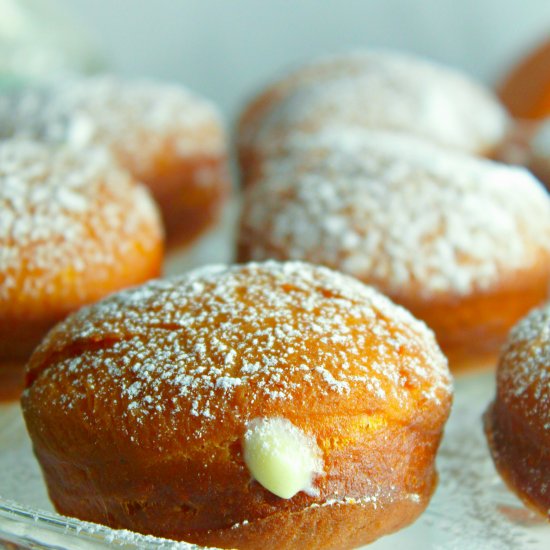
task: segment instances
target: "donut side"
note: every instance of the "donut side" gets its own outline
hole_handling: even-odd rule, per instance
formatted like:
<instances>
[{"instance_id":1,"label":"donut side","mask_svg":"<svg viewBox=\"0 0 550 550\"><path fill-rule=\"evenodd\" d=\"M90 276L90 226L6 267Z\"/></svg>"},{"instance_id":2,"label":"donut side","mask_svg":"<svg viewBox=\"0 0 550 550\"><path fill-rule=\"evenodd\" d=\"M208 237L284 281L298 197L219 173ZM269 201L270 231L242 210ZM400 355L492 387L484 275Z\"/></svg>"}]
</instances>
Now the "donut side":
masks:
<instances>
[{"instance_id":1,"label":"donut side","mask_svg":"<svg viewBox=\"0 0 550 550\"><path fill-rule=\"evenodd\" d=\"M497 469L508 486L530 507L550 519L550 387L548 383L550 371L550 307L545 305L526 316L512 329L499 361L496 378L497 388L495 400L489 407L484 417L485 429L490 450Z\"/></svg>"}]
</instances>

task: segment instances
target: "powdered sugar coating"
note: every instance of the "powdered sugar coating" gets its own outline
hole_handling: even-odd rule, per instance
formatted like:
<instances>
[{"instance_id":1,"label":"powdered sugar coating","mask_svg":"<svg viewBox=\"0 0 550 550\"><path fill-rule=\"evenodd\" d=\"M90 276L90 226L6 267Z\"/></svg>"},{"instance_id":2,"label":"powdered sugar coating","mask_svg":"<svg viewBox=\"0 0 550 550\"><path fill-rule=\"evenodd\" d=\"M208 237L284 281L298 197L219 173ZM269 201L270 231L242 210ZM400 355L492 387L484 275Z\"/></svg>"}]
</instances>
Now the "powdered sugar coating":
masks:
<instances>
[{"instance_id":1,"label":"powdered sugar coating","mask_svg":"<svg viewBox=\"0 0 550 550\"><path fill-rule=\"evenodd\" d=\"M291 156L267 162L263 177L249 192L246 198L239 239L246 257L257 261L267 258L305 260L339 269L394 294L403 292L424 296L452 293L459 296L490 287L517 270L536 264L543 258L550 262L550 201L542 186L527 171L448 151L413 138L387 132L339 128L308 137L296 137L290 144Z\"/></svg>"},{"instance_id":2,"label":"powdered sugar coating","mask_svg":"<svg viewBox=\"0 0 550 550\"><path fill-rule=\"evenodd\" d=\"M255 126L244 129L243 144L256 148L263 155L269 155L295 133L314 133L324 128L344 124L354 127L381 129L405 132L439 144L474 153L486 153L494 149L504 138L508 125L506 112L489 90L459 72L413 56L389 51L364 51L323 59L309 64L275 83L267 92L276 98L260 120L255 120Z\"/></svg>"},{"instance_id":3,"label":"powdered sugar coating","mask_svg":"<svg viewBox=\"0 0 550 550\"><path fill-rule=\"evenodd\" d=\"M513 399L525 404L524 410L528 421L541 425L550 433L550 303L543 307L532 312L515 326L511 332L506 346L503 352L498 372L498 384L511 389L511 393L504 391L499 394L505 400Z\"/></svg>"},{"instance_id":4,"label":"powdered sugar coating","mask_svg":"<svg viewBox=\"0 0 550 550\"><path fill-rule=\"evenodd\" d=\"M29 303L32 309L36 296L56 296L56 300L60 299L65 288L87 297L90 290L79 286L78 281L85 270L92 270L97 280L108 279L117 268L116 263L138 244L145 254L158 247L162 237L158 214L147 192L124 172L118 169L111 159L102 151L89 151L85 154L28 141L5 141L0 144L0 299L4 313L10 303L25 308ZM59 289L59 281L67 280Z\"/></svg>"},{"instance_id":5,"label":"powdered sugar coating","mask_svg":"<svg viewBox=\"0 0 550 550\"><path fill-rule=\"evenodd\" d=\"M70 317L52 332L30 362L30 370L38 372L38 379L30 388L35 397L62 380L71 382L54 407L85 409L89 391L95 402L109 403L131 437L144 426L162 425L160 433L181 438L215 437L218 424L236 422L244 429L245 423L273 408L281 417L303 408L304 391L309 391L308 414L325 414L331 402L337 411L361 394L360 408L366 413L394 406L412 418L423 403L448 402L451 381L446 361L437 346L430 329L371 288L332 270L298 262L268 263L201 269L176 278L156 281L113 296Z\"/></svg>"},{"instance_id":6,"label":"powdered sugar coating","mask_svg":"<svg viewBox=\"0 0 550 550\"><path fill-rule=\"evenodd\" d=\"M106 147L127 167L139 174L152 170L158 157L169 147L182 157L196 155L222 155L225 147L219 114L211 103L178 86L142 80L128 81L109 76L101 76L86 79L57 82L41 89L28 89L17 94L0 96L0 136L9 137L13 135L40 139L85 149L93 145Z\"/></svg>"}]
</instances>

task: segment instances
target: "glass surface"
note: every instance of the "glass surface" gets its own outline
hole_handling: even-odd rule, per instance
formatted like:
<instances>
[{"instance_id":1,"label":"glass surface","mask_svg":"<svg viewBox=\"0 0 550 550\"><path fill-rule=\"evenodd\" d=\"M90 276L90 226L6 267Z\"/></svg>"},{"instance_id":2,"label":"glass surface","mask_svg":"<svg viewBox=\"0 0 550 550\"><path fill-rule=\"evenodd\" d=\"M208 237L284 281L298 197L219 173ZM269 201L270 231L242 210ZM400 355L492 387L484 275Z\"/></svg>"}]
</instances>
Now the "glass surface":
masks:
<instances>
[{"instance_id":1,"label":"glass surface","mask_svg":"<svg viewBox=\"0 0 550 550\"><path fill-rule=\"evenodd\" d=\"M388 550L398 548L410 550L467 550L550 549L550 524L526 508L505 486L496 472L489 454L482 429L481 416L494 394L494 376L490 373L466 375L456 381L454 405L438 457L439 485L427 511L411 526L393 535L383 538L369 546L369 550ZM22 547L68 549L73 550L97 548L188 549L198 547L183 543L175 543L153 537L146 537L127 531L120 531L56 515L49 501L38 465L35 461L18 405L0 407L0 539L12 543L12 548ZM172 257L167 264L167 273L174 273L208 262L226 262L230 260L232 248L231 230L236 210L230 207L222 224L222 228L207 235L192 249Z\"/></svg>"}]
</instances>

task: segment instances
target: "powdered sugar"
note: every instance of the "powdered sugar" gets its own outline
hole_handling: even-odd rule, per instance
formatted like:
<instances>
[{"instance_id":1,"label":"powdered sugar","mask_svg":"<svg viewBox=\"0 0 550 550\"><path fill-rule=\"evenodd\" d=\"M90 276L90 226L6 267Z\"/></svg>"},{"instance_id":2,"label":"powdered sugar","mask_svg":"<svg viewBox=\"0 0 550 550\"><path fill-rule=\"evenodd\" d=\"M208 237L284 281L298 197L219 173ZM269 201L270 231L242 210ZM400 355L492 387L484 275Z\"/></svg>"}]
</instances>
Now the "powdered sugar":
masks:
<instances>
[{"instance_id":1,"label":"powdered sugar","mask_svg":"<svg viewBox=\"0 0 550 550\"><path fill-rule=\"evenodd\" d=\"M514 270L532 265L550 253L550 202L543 188L527 171L451 152L413 138L387 132L335 128L315 136L298 136L290 143L291 157L271 161L266 165L263 178L249 192L245 205L239 241L250 259L259 260L268 258L305 260L342 270L392 293L411 292L426 296L449 292L460 295L489 287Z\"/></svg>"},{"instance_id":2,"label":"powdered sugar","mask_svg":"<svg viewBox=\"0 0 550 550\"><path fill-rule=\"evenodd\" d=\"M526 408L529 418L535 420L539 424L542 420L545 430L550 431L550 304L535 310L517 324L511 332L499 366L498 377L499 385L503 384L513 389L513 398L528 400L531 404ZM502 392L503 398L507 399L508 392Z\"/></svg>"},{"instance_id":3,"label":"powdered sugar","mask_svg":"<svg viewBox=\"0 0 550 550\"><path fill-rule=\"evenodd\" d=\"M126 81L109 77L97 77L80 80L60 82L41 89L29 89L14 95L0 96L0 134L7 138L14 135L41 139L85 149L91 146L106 146L124 165L140 172L145 172L152 167L156 157L169 147L183 157L196 154L221 154L224 149L224 140L218 113L212 104L181 87L145 81Z\"/></svg>"},{"instance_id":4,"label":"powdered sugar","mask_svg":"<svg viewBox=\"0 0 550 550\"><path fill-rule=\"evenodd\" d=\"M365 391L370 397L365 399L365 410L393 405L409 410L415 400L439 401L448 397L450 378L445 360L426 326L373 290L341 274L306 264L269 262L242 266L210 268L172 279L157 281L113 296L72 316L55 330L36 355L34 362L66 349L69 355L46 368L45 376L54 383L60 377L73 379L72 387L56 406L80 407L91 390L96 402L105 401L117 409L121 425L136 431L144 419L174 429L184 421L193 439L215 429L216 422L237 420L242 425L249 420L239 405L242 399L252 412L259 404L275 404L283 417L285 408L300 407L306 390L319 398L311 407L326 407L321 401ZM41 384L34 383L32 391L41 391Z\"/></svg>"},{"instance_id":5,"label":"powdered sugar","mask_svg":"<svg viewBox=\"0 0 550 550\"><path fill-rule=\"evenodd\" d=\"M77 274L89 268L98 272L111 269L112 262L124 256L126 248L135 244L136 235L143 235L142 248L146 251L159 244L160 224L156 210L146 191L116 167L105 153L98 151L88 151L84 154L25 141L7 141L0 144L0 299L4 304L11 303L22 304L35 294L49 294L49 287L65 276L68 286L73 287L71 274ZM63 289L56 288L58 295Z\"/></svg>"},{"instance_id":6,"label":"powdered sugar","mask_svg":"<svg viewBox=\"0 0 550 550\"><path fill-rule=\"evenodd\" d=\"M488 153L504 138L508 124L507 115L494 96L480 85L458 72L410 55L381 51L366 51L322 59L292 73L273 85L268 92L277 98L252 128L245 128L244 144L254 148L264 155L279 147L296 132L313 133L336 124L346 124L354 127L383 129L401 131L447 146L474 153Z\"/></svg>"}]
</instances>

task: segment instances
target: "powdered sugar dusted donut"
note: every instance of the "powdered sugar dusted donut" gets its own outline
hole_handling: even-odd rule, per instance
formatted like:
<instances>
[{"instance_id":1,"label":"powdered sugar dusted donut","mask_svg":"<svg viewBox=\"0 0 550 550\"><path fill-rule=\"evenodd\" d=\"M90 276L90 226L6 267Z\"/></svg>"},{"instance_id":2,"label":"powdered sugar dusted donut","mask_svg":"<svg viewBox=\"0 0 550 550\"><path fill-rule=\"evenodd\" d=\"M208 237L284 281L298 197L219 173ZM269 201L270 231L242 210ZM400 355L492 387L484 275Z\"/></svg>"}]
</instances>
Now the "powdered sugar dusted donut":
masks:
<instances>
[{"instance_id":1,"label":"powdered sugar dusted donut","mask_svg":"<svg viewBox=\"0 0 550 550\"><path fill-rule=\"evenodd\" d=\"M485 428L495 464L506 482L527 504L540 512L550 520L550 304L532 312L515 326L502 353L497 373L497 391L495 400L485 415Z\"/></svg>"},{"instance_id":2,"label":"powdered sugar dusted donut","mask_svg":"<svg viewBox=\"0 0 550 550\"><path fill-rule=\"evenodd\" d=\"M294 155L268 164L263 177L246 197L239 239L239 256L242 261L271 258L305 260L338 269L374 285L426 321L434 330L443 349L459 362L458 356L496 351L512 325L530 309L546 298L550 269L550 202L543 188L527 171L447 151L412 138L379 132L348 131L329 132L293 143Z\"/></svg>"},{"instance_id":3,"label":"powdered sugar dusted donut","mask_svg":"<svg viewBox=\"0 0 550 550\"><path fill-rule=\"evenodd\" d=\"M51 332L29 363L23 405L27 425L48 484L50 495L59 512L110 525L213 546L249 548L355 547L408 524L425 508L436 483L434 457L450 407L450 379L446 361L427 327L374 290L342 274L306 263L270 263L204 268L178 278L158 281L111 297L68 318Z\"/></svg>"},{"instance_id":4,"label":"powdered sugar dusted donut","mask_svg":"<svg viewBox=\"0 0 550 550\"><path fill-rule=\"evenodd\" d=\"M142 282L159 274L162 258L162 231L157 211L147 191L111 162L110 158L98 151L76 152L25 141L4 141L0 146L0 376L0 398L13 397L22 380L22 365L48 329L70 312L113 291Z\"/></svg>"},{"instance_id":5,"label":"powdered sugar dusted donut","mask_svg":"<svg viewBox=\"0 0 550 550\"><path fill-rule=\"evenodd\" d=\"M145 81L129 81L108 77L96 77L54 84L44 89L30 89L18 94L0 97L0 134L32 137L81 149L97 146L106 147L133 176L147 185L161 208L170 244L185 244L194 238L216 219L221 205L228 191L229 183L226 167L226 149L225 138L217 110L211 103L178 86Z\"/></svg>"},{"instance_id":6,"label":"powdered sugar dusted donut","mask_svg":"<svg viewBox=\"0 0 550 550\"><path fill-rule=\"evenodd\" d=\"M237 138L242 170L246 183L255 178L256 172L264 157L278 153L290 136L299 133L310 134L335 125L392 130L418 136L441 145L480 155L492 155L505 136L508 125L507 115L491 92L459 72L410 55L380 51L366 51L322 59L302 67L271 85L252 101L241 116Z\"/></svg>"}]
</instances>

